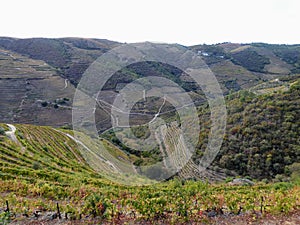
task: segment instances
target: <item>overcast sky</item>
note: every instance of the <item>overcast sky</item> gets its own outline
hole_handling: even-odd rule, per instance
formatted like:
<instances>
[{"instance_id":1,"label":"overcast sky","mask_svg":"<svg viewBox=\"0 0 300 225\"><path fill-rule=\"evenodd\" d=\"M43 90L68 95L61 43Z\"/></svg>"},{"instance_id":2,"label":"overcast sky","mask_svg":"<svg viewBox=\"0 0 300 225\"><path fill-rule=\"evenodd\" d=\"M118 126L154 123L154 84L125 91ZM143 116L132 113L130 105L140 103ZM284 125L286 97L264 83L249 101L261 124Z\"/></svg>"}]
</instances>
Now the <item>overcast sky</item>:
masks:
<instances>
[{"instance_id":1,"label":"overcast sky","mask_svg":"<svg viewBox=\"0 0 300 225\"><path fill-rule=\"evenodd\" d=\"M254 42L283 43L287 44L300 43L300 0L294 0L166 0L75 0L2 0L0 4L0 17L1 23L0 36L9 36L22 38L31 37L78 37L103 38L123 42L137 42L150 41L185 44L190 45L208 43L232 42L247 43Z\"/></svg>"}]
</instances>

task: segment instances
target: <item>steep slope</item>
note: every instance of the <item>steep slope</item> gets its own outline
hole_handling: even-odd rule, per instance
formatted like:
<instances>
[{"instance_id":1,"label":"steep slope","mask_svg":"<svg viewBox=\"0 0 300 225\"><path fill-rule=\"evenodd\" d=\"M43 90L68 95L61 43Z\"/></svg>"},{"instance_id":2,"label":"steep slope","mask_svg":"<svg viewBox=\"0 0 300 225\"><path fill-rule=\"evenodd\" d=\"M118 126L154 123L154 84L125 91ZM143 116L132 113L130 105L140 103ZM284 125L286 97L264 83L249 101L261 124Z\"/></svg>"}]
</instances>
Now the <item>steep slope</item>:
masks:
<instances>
[{"instance_id":1,"label":"steep slope","mask_svg":"<svg viewBox=\"0 0 300 225\"><path fill-rule=\"evenodd\" d=\"M233 186L229 184L214 184L210 185L206 182L196 181L181 181L177 179L149 186L138 186L132 187L110 182L97 173L86 164L84 159L78 150L76 142L67 135L69 131L56 130L49 127L41 127L29 125L10 125L0 124L6 132L7 136L1 130L0 139L0 222L6 224L10 222L14 224L121 224L126 223L147 224L151 221L165 224L193 222L197 224L221 222L229 218L255 222L259 221L267 215L288 215L299 212L299 183L280 183L272 184L258 183L251 186ZM8 131L15 126L17 139L12 138L14 131ZM245 219L242 215L247 215Z\"/></svg>"},{"instance_id":2,"label":"steep slope","mask_svg":"<svg viewBox=\"0 0 300 225\"><path fill-rule=\"evenodd\" d=\"M276 177L282 179L289 176L291 173L290 169L293 164L295 165L300 162L300 135L299 131L300 123L300 79L289 81L288 89L285 85L271 88L266 86L267 91L262 94L256 95L252 92L246 91L242 91L228 96L227 104L228 114L227 127L224 142L214 164L222 168L226 169L229 175L233 171L242 176L249 176L256 179L262 179L264 178L271 179ZM208 113L204 118L203 125L207 127L200 136L199 150L205 148L207 135L205 135L210 125L208 117ZM197 161L197 155L194 159Z\"/></svg>"},{"instance_id":3,"label":"steep slope","mask_svg":"<svg viewBox=\"0 0 300 225\"><path fill-rule=\"evenodd\" d=\"M33 59L43 60L44 61L56 69L63 78L67 78L74 84L78 83L83 73L92 62L105 52L118 45L118 43L112 41L97 39L69 38L55 39L39 38L25 39L21 39L2 37L0 40L0 47L29 57Z\"/></svg>"},{"instance_id":4,"label":"steep slope","mask_svg":"<svg viewBox=\"0 0 300 225\"><path fill-rule=\"evenodd\" d=\"M196 151L191 160L177 175L183 178L188 178L216 180L220 180L225 179L224 172L229 176L248 176L254 179L278 179L282 180L289 179L293 169L299 170L298 165L300 161L300 135L299 131L300 123L300 83L299 76L288 76L274 81L266 82L249 90L244 90L231 94L226 97L226 103L228 115L226 131L223 144L217 157L211 166L209 170L204 173L198 173L198 164L206 148L211 124L209 107L206 104L199 107L199 114L201 129L199 136L199 142ZM106 132L102 136L121 148L126 152L130 152L138 157L134 165L151 165L160 162L167 164L168 169L181 163L178 161L165 162L163 156L171 154L174 150L179 154L184 154L185 148L181 145L177 145L180 141L176 128L169 127L161 147L150 152L138 152L129 148L118 140L112 131ZM148 129L142 126L134 127L131 129L137 137L147 136ZM122 136L125 141L130 135L121 130L117 134ZM176 119L176 115L169 114L168 120ZM185 157L179 157L180 160ZM161 173L166 172L162 170Z\"/></svg>"},{"instance_id":5,"label":"steep slope","mask_svg":"<svg viewBox=\"0 0 300 225\"><path fill-rule=\"evenodd\" d=\"M297 66L299 51L298 45L284 46L286 45L271 45L259 43L247 44L221 43L222 44L208 45L202 45L192 46L191 49L203 57L203 59L209 66L216 76L224 91L224 93L228 93L230 90L235 91L249 88L257 84L271 79L275 79L280 76L297 73Z\"/></svg>"},{"instance_id":6,"label":"steep slope","mask_svg":"<svg viewBox=\"0 0 300 225\"><path fill-rule=\"evenodd\" d=\"M12 123L26 123L40 125L62 126L71 124L71 112L72 100L75 90L74 86L78 83L83 73L90 64L102 54L118 44L109 40L72 38L54 39L38 38L30 39L19 39L2 37L0 40L0 94L4 97L0 99L0 121Z\"/></svg>"},{"instance_id":7,"label":"steep slope","mask_svg":"<svg viewBox=\"0 0 300 225\"><path fill-rule=\"evenodd\" d=\"M22 179L34 181L39 179L51 182L67 182L70 177L75 178L76 175L81 174L91 175L95 173L87 164L78 150L77 144L69 138L49 127L38 127L30 125L16 125L15 135L18 139L1 136L0 143L1 165L1 179L9 179L22 177Z\"/></svg>"},{"instance_id":8,"label":"steep slope","mask_svg":"<svg viewBox=\"0 0 300 225\"><path fill-rule=\"evenodd\" d=\"M21 39L5 37L0 37L0 94L5 97L0 99L0 121L6 122L27 123L42 125L51 125L55 126L70 125L71 121L71 108L74 91L84 72L92 62L104 53L121 43L100 39L70 38L51 39L43 38ZM213 45L200 45L188 47L202 57L214 73L219 82L224 94L250 88L268 80L273 80L283 75L296 73L299 65L299 45L271 45L258 43L254 44L241 44L224 43ZM179 84L188 92L194 92L190 95L199 98L195 92L199 91L199 87L192 85L188 82L183 82L185 78L178 69L166 65L138 63L125 68L123 72L118 72L107 84L102 96L105 102L111 103L119 89L138 78L151 75L163 76ZM100 110L96 113L105 120L110 117ZM103 125L104 130L109 127L109 123Z\"/></svg>"},{"instance_id":9,"label":"steep slope","mask_svg":"<svg viewBox=\"0 0 300 225\"><path fill-rule=\"evenodd\" d=\"M60 130L48 127L25 125L0 124L0 130L6 129L5 135L1 134L0 139L1 170L0 179L22 179L34 182L41 180L52 183L59 182L64 186L74 181L83 179L83 177L96 178L101 178L99 182L110 183L106 176L111 177L112 173L124 173L131 169L132 176L118 176L119 182L131 182L139 185L148 181L134 172L133 162L138 158L134 155L126 154L116 147L105 140L99 140L109 153L105 153L99 148L95 148L94 145L83 143L78 139L74 137L73 133L69 130ZM122 167L122 163L128 165L126 168ZM85 135L79 134L83 137Z\"/></svg>"},{"instance_id":10,"label":"steep slope","mask_svg":"<svg viewBox=\"0 0 300 225\"><path fill-rule=\"evenodd\" d=\"M71 121L71 107L73 94L75 90L74 86L70 85L68 81L59 76L53 67L41 60L35 60L19 54L0 48L0 93L1 97L0 104L0 120L2 121L20 123L27 123L45 125L62 125Z\"/></svg>"}]
</instances>

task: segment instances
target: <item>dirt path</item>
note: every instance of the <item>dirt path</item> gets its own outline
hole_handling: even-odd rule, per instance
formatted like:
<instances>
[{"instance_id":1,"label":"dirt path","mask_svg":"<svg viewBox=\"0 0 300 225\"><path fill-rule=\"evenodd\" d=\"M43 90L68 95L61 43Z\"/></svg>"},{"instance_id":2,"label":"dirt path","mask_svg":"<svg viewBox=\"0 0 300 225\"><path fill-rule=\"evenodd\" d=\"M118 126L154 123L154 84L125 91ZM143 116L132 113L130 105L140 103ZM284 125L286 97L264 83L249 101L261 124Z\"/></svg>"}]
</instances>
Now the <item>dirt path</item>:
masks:
<instances>
[{"instance_id":1,"label":"dirt path","mask_svg":"<svg viewBox=\"0 0 300 225\"><path fill-rule=\"evenodd\" d=\"M119 171L119 169L112 163L110 161L103 158L97 154L93 151L81 141L76 138L73 136L69 134L56 129L55 130L64 135L68 137L74 141L79 145L81 146L94 157L97 159L98 159L104 164L102 165L107 165L109 169L110 168L113 169L115 171Z\"/></svg>"},{"instance_id":2,"label":"dirt path","mask_svg":"<svg viewBox=\"0 0 300 225\"><path fill-rule=\"evenodd\" d=\"M65 79L65 84L64 88L65 90L68 86L68 79Z\"/></svg>"},{"instance_id":3,"label":"dirt path","mask_svg":"<svg viewBox=\"0 0 300 225\"><path fill-rule=\"evenodd\" d=\"M16 128L15 126L11 124L7 124L7 125L10 129L10 131L7 131L5 132L8 137L13 141L17 143L19 143L17 137L16 139L15 131L16 133Z\"/></svg>"},{"instance_id":4,"label":"dirt path","mask_svg":"<svg viewBox=\"0 0 300 225\"><path fill-rule=\"evenodd\" d=\"M5 133L7 137L8 136L10 139L21 147L21 152L24 153L26 149L20 142L17 138L15 134L16 130L17 130L15 126L11 124L6 124L10 129L10 131L6 131Z\"/></svg>"}]
</instances>

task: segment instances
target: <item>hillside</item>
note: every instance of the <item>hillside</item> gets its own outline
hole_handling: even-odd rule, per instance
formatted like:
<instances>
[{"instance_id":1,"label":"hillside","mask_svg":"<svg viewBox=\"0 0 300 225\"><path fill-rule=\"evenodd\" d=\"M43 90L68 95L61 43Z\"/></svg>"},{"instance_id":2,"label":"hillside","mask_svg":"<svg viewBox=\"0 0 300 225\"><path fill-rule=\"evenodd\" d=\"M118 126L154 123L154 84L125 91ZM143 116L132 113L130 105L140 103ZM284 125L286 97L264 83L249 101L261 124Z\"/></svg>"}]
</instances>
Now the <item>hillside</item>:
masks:
<instances>
[{"instance_id":1,"label":"hillside","mask_svg":"<svg viewBox=\"0 0 300 225\"><path fill-rule=\"evenodd\" d=\"M212 45L200 45L187 47L203 58L216 77L225 96L227 112L227 124L223 143L218 155L206 171L200 173L198 165L208 144L208 135L212 125L208 103L199 85L189 79L183 71L170 65L150 61L130 65L115 73L106 83L97 98L97 105L94 109L96 126L95 142L88 135L70 130L72 115L73 96L84 71L102 54L121 44L113 41L98 39L68 38L54 39L41 38L23 39L0 37L0 155L0 224L81 224L131 224L184 224L188 222L198 224L229 224L242 218L243 222L260 224L269 218L299 223L300 197L299 181L300 175L300 78L300 45L272 45L261 43L244 44L224 43ZM120 126L115 130L111 129L113 121L118 124L118 118L110 115L116 96L123 87L139 78L148 76L164 77L178 84L196 104L196 114L199 118L200 132L193 133L192 124L193 120L189 120L187 132L194 134L189 141L197 144L196 150L190 161L186 164L186 146L180 135L181 119L172 104L163 98L156 97L144 98L134 104L130 112L130 128ZM164 119L169 124L154 135L159 144L149 151L140 151L150 147L142 142L150 135L149 124L157 118ZM169 168L178 168L184 163L183 169L170 175ZM140 143L131 143L132 136L140 138ZM165 160L175 152L178 157ZM173 87L160 83L168 89ZM103 151L99 146L105 147L108 151ZM138 144L143 147L133 149ZM189 114L182 115L189 119Z\"/></svg>"},{"instance_id":2,"label":"hillside","mask_svg":"<svg viewBox=\"0 0 300 225\"><path fill-rule=\"evenodd\" d=\"M61 184L70 182L71 177L75 178L81 173L83 178L86 175L96 174L87 164L79 151L76 143L65 135L49 127L37 127L30 125L16 125L16 130L15 134L16 138L1 136L1 179L3 180L16 179L21 176L23 180L32 181L39 179L44 180L51 183L60 182ZM0 126L5 128L5 125Z\"/></svg>"},{"instance_id":3,"label":"hillside","mask_svg":"<svg viewBox=\"0 0 300 225\"><path fill-rule=\"evenodd\" d=\"M70 125L72 100L75 88L88 66L104 53L121 44L113 41L98 39L70 38L52 39L43 38L23 39L0 37L0 94L7 97L0 99L0 105L6 106L0 108L0 121L11 123L24 123L40 125L61 126ZM200 55L214 73L225 95L242 89L247 89L269 80L273 80L283 75L288 75L297 73L299 69L299 45L272 45L256 43L250 44L221 43L213 45L200 45L188 47ZM115 79L107 87L104 97L106 102L111 102L111 97L115 95L117 89L137 78L136 74L141 74L142 77L151 74L158 76L162 75L184 86L186 91L194 91L195 87L184 84L178 78L182 74L179 70L166 65L155 65L143 64L133 65L116 74ZM106 116L100 112L100 116ZM104 123L104 127L110 126Z\"/></svg>"},{"instance_id":4,"label":"hillside","mask_svg":"<svg viewBox=\"0 0 300 225\"><path fill-rule=\"evenodd\" d=\"M204 59L217 78L225 95L229 94L226 104L229 113L226 136L215 166L219 173L220 178L224 177L224 173L261 178L273 179L279 174L285 176L289 175L288 168L283 168L297 162L299 141L297 109L298 96L297 89L289 94L289 79L294 79L299 65L299 45L271 45L259 43L245 44L222 43L214 45L199 45L189 47ZM11 123L21 123L56 126L71 126L72 100L76 85L79 81L83 72L95 59L105 52L120 44L109 40L72 38L54 39L39 38L31 39L4 38L0 39L0 93L5 97L0 99L0 121ZM159 63L149 62L143 62L130 65L112 76L103 88L98 100L102 103L97 106L95 113L98 132L105 138L131 156L132 163L137 166L150 164L161 160L163 154L158 148L149 154L137 152L119 143L114 134L109 131L112 125L110 113L108 114L120 88L138 78L149 76L161 76L171 80L180 85L188 93L199 108L200 116L203 112L203 105L207 104L205 97L198 85L187 79L185 74L177 68ZM161 109L163 99L153 98L136 103L132 111L130 124L137 127L133 130L136 135L142 137L147 130L138 126L150 121L160 108L162 114L161 118L171 121L176 115L171 104L166 102ZM200 133L200 141L195 159L196 163L206 145L207 128ZM195 166L192 164L190 169L186 171L184 177L193 177L197 175L188 173ZM256 165L253 157L259 157L261 162ZM202 123L209 127L209 120L207 119ZM269 130L276 130L272 135L266 134ZM287 134L280 138L281 133ZM281 144L275 141L280 140Z\"/></svg>"},{"instance_id":5,"label":"hillside","mask_svg":"<svg viewBox=\"0 0 300 225\"><path fill-rule=\"evenodd\" d=\"M300 123L300 104L299 100L300 92L300 81L298 76L285 77L258 85L249 90L242 90L226 96L227 118L227 124L224 139L219 153L210 168L209 173L202 174L198 172L198 165L203 155L208 143L208 136L211 126L210 111L206 102L198 107L201 128L198 145L192 159L177 175L182 178L187 179L206 179L218 181L223 180L227 177L233 177L237 176L248 177L252 179L273 181L289 181L291 176L298 176L300 157L300 136L299 131ZM164 154L170 155L177 145L178 134L176 128L169 127L166 132L166 136L164 140L164 147L156 148L149 152L138 152L125 145L127 138L130 142L130 135L120 128L118 131L118 137L122 137L123 142L120 141L111 130L103 133L102 137L109 140L124 151L132 153L139 158L133 163L138 166L150 165L158 162L162 162L166 163L163 158ZM134 126L132 129L135 135L142 138L147 135L148 128L143 126ZM167 120L171 121L176 119L176 114L167 113ZM171 162L170 167L180 162ZM165 170L159 171L163 174ZM164 119L165 115L160 116Z\"/></svg>"},{"instance_id":6,"label":"hillside","mask_svg":"<svg viewBox=\"0 0 300 225\"><path fill-rule=\"evenodd\" d=\"M55 68L62 77L70 80L74 84L78 83L83 73L93 61L105 52L118 45L118 43L113 41L98 39L71 38L53 39L41 38L21 39L4 37L0 39L0 47L10 51L15 52L33 59L43 61Z\"/></svg>"},{"instance_id":7,"label":"hillside","mask_svg":"<svg viewBox=\"0 0 300 225\"><path fill-rule=\"evenodd\" d=\"M299 210L300 200L299 186L295 183L284 183L272 184L258 183L252 186L233 186L229 184L210 184L199 181L181 181L177 179L149 186L133 187L112 183L93 170L86 162L78 150L76 142L68 135L69 131L29 125L9 125L1 124L0 139L1 169L0 178L0 222L5 224L9 222L13 224L99 224L124 224L130 222L137 224L166 223L184 224L188 221L202 224L216 222L226 224L234 220L245 220L253 222L276 219L284 221L297 221L297 210ZM15 126L15 138L10 130Z\"/></svg>"},{"instance_id":8,"label":"hillside","mask_svg":"<svg viewBox=\"0 0 300 225\"><path fill-rule=\"evenodd\" d=\"M55 68L41 60L37 60L0 48L0 86L1 102L0 115L1 121L8 122L14 122L34 124L44 124L61 125L70 123L71 119L70 119L73 94L75 90L74 86L70 85L69 81L59 76Z\"/></svg>"},{"instance_id":9,"label":"hillside","mask_svg":"<svg viewBox=\"0 0 300 225\"><path fill-rule=\"evenodd\" d=\"M89 40L72 38L60 39L45 39L41 38L35 39L0 38L0 90L1 96L7 96L0 100L1 109L0 110L0 120L4 122L24 123L42 125L62 126L71 124L71 112L72 100L75 90L74 84L77 84L86 68L98 57L103 53L115 45L115 42L103 40Z\"/></svg>"},{"instance_id":10,"label":"hillside","mask_svg":"<svg viewBox=\"0 0 300 225\"><path fill-rule=\"evenodd\" d=\"M247 91L241 91L228 96L226 105L228 110L227 127L224 141L218 156L214 163L217 166L226 169L229 175L232 171L241 176L248 176L257 179L265 179L287 180L292 173L291 168L299 167L300 157L300 135L299 131L300 123L300 79L296 77L284 84L280 83L275 87L273 82L266 83L263 89L260 85L255 92L259 90L264 94L257 94ZM199 145L201 149L205 147L205 141L202 141ZM204 135L201 140L205 140L205 132ZM209 128L209 123L205 123Z\"/></svg>"}]
</instances>

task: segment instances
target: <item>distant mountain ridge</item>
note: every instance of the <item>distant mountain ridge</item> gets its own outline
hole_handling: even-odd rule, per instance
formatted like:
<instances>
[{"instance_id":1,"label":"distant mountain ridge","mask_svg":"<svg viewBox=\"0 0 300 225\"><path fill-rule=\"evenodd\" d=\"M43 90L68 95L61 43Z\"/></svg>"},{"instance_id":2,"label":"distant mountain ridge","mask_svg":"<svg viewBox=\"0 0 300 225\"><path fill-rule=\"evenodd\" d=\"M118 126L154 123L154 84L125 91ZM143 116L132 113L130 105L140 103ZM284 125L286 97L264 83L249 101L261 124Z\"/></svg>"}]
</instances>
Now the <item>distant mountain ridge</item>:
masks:
<instances>
[{"instance_id":1,"label":"distant mountain ridge","mask_svg":"<svg viewBox=\"0 0 300 225\"><path fill-rule=\"evenodd\" d=\"M92 62L105 52L118 45L119 43L102 39L94 39L72 38L51 39L43 38L22 39L10 38L0 38L0 47L26 56L36 60L42 60L57 69L60 75L74 83L77 84L80 79L82 74Z\"/></svg>"},{"instance_id":2,"label":"distant mountain ridge","mask_svg":"<svg viewBox=\"0 0 300 225\"><path fill-rule=\"evenodd\" d=\"M60 126L70 124L72 100L75 89L82 75L92 62L104 53L121 44L117 42L101 39L73 38L38 38L22 39L6 37L0 37L0 94L5 97L0 99L0 121L5 122L30 123L30 124ZM202 57L216 76L225 94L243 89L247 89L265 81L288 75L297 74L300 70L300 45L272 45L260 43L248 44L223 43L212 45L200 45L188 47ZM149 69L141 65L135 67L146 73Z\"/></svg>"}]
</instances>

